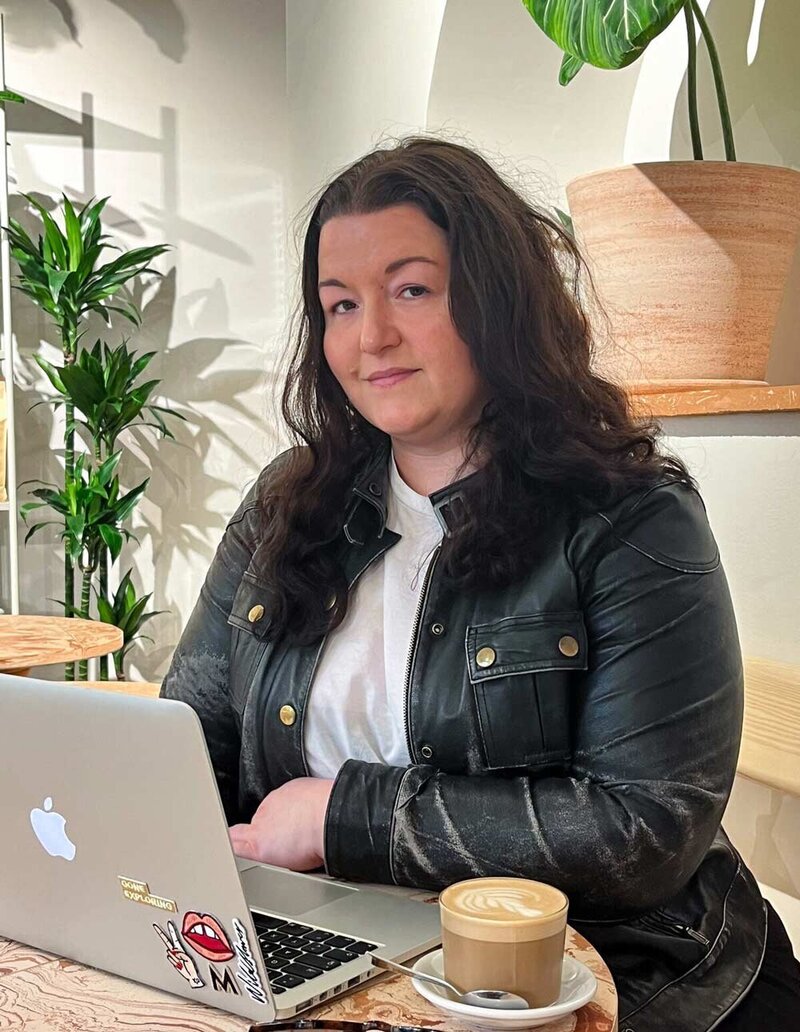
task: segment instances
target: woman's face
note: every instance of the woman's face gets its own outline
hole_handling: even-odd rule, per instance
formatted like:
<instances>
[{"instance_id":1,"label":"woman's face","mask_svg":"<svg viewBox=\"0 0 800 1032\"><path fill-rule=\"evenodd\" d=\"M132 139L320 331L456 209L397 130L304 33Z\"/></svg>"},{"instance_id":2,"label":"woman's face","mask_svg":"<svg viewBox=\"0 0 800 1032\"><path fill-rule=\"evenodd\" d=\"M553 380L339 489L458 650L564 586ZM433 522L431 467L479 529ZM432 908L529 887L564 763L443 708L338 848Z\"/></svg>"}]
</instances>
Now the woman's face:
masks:
<instances>
[{"instance_id":1,"label":"woman's face","mask_svg":"<svg viewBox=\"0 0 800 1032\"><path fill-rule=\"evenodd\" d=\"M477 420L489 395L472 364L470 353L452 323L448 306L449 254L446 234L413 205L403 204L366 215L349 215L332 218L322 227L319 245L319 296L325 314L324 355L351 404L366 420L409 448L439 453L462 446L467 431Z\"/></svg>"}]
</instances>

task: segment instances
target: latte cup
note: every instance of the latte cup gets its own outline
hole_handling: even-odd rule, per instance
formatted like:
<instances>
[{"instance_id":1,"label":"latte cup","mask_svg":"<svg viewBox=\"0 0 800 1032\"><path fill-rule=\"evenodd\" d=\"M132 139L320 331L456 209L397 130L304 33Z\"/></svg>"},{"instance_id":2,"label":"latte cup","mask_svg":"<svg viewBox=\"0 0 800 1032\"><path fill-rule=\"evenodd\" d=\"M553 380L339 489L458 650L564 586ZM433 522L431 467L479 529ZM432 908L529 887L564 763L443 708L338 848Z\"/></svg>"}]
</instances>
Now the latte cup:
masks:
<instances>
[{"instance_id":1,"label":"latte cup","mask_svg":"<svg viewBox=\"0 0 800 1032\"><path fill-rule=\"evenodd\" d=\"M509 877L491 877L465 880L451 885L440 894L439 901L441 922L444 977L463 993L477 989L499 989L515 993L527 1000L530 1007L542 1007L553 1003L560 993L568 904L567 895L552 886L528 879Z\"/></svg>"}]
</instances>

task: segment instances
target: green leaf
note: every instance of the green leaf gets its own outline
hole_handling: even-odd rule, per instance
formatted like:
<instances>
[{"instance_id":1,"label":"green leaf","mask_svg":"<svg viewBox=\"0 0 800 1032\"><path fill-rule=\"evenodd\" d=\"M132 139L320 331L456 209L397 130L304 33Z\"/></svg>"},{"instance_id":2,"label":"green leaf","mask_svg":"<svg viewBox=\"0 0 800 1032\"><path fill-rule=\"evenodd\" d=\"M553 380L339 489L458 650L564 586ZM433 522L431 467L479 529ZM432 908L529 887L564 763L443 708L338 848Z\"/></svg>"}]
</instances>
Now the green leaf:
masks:
<instances>
[{"instance_id":1,"label":"green leaf","mask_svg":"<svg viewBox=\"0 0 800 1032\"><path fill-rule=\"evenodd\" d=\"M68 268L67 256L66 239L58 226L50 214L39 201L28 194L22 194L39 213L44 224L46 238L51 248L58 265L62 268Z\"/></svg>"},{"instance_id":2,"label":"green leaf","mask_svg":"<svg viewBox=\"0 0 800 1032\"><path fill-rule=\"evenodd\" d=\"M148 477L144 482L129 492L120 499L115 508L117 521L121 522L128 517L141 497L149 481Z\"/></svg>"},{"instance_id":3,"label":"green leaf","mask_svg":"<svg viewBox=\"0 0 800 1032\"><path fill-rule=\"evenodd\" d=\"M86 523L84 513L68 514L65 519L65 523L68 530L78 541L82 538Z\"/></svg>"},{"instance_id":4,"label":"green leaf","mask_svg":"<svg viewBox=\"0 0 800 1032\"><path fill-rule=\"evenodd\" d=\"M104 249L104 244L94 244L85 248L82 258L77 270L77 275L80 282L84 284L88 277L93 271L97 260Z\"/></svg>"},{"instance_id":5,"label":"green leaf","mask_svg":"<svg viewBox=\"0 0 800 1032\"><path fill-rule=\"evenodd\" d=\"M26 280L24 280L26 287L28 284L49 288L49 284L47 274L47 269L53 267L44 263L39 255L31 256L14 248L12 254L18 262L21 271Z\"/></svg>"},{"instance_id":6,"label":"green leaf","mask_svg":"<svg viewBox=\"0 0 800 1032\"><path fill-rule=\"evenodd\" d=\"M155 352L148 352L136 359L131 368L131 381L135 380L146 367L157 353ZM133 352L130 357L137 353Z\"/></svg>"},{"instance_id":7,"label":"green leaf","mask_svg":"<svg viewBox=\"0 0 800 1032\"><path fill-rule=\"evenodd\" d=\"M144 610L150 598L149 594L138 599L134 606L130 609L125 618L123 630L126 637L131 638L139 628Z\"/></svg>"},{"instance_id":8,"label":"green leaf","mask_svg":"<svg viewBox=\"0 0 800 1032\"><path fill-rule=\"evenodd\" d=\"M24 544L27 544L28 540L39 530L45 526L57 524L59 521L54 521L43 521L32 526L24 538Z\"/></svg>"},{"instance_id":9,"label":"green leaf","mask_svg":"<svg viewBox=\"0 0 800 1032\"><path fill-rule=\"evenodd\" d=\"M0 102L7 102L26 103L25 99L20 95L10 90L4 89L0 91Z\"/></svg>"},{"instance_id":10,"label":"green leaf","mask_svg":"<svg viewBox=\"0 0 800 1032\"><path fill-rule=\"evenodd\" d=\"M54 302L58 302L59 296L62 288L65 282L72 273L68 270L55 270L49 267L46 269L49 288Z\"/></svg>"},{"instance_id":11,"label":"green leaf","mask_svg":"<svg viewBox=\"0 0 800 1032\"><path fill-rule=\"evenodd\" d=\"M12 217L10 217L7 232L11 245L24 251L32 257L38 258L40 253L20 223Z\"/></svg>"},{"instance_id":12,"label":"green leaf","mask_svg":"<svg viewBox=\"0 0 800 1032\"><path fill-rule=\"evenodd\" d=\"M63 370L58 369L36 353L33 357L36 362L45 373L53 386L59 393L66 394L66 389L60 375Z\"/></svg>"},{"instance_id":13,"label":"green leaf","mask_svg":"<svg viewBox=\"0 0 800 1032\"><path fill-rule=\"evenodd\" d=\"M80 213L79 217L86 239L90 239L95 243L99 241L97 235L100 229L100 216L106 204L110 198L107 196L90 207L92 201L88 201Z\"/></svg>"},{"instance_id":14,"label":"green leaf","mask_svg":"<svg viewBox=\"0 0 800 1032\"><path fill-rule=\"evenodd\" d=\"M152 391L160 382L160 380L154 379L139 386L131 392L130 396L142 407Z\"/></svg>"},{"instance_id":15,"label":"green leaf","mask_svg":"<svg viewBox=\"0 0 800 1032\"><path fill-rule=\"evenodd\" d=\"M102 382L99 382L78 365L71 365L63 368L61 374L66 390L83 413L87 415L87 408L92 405L96 405L103 401L105 396Z\"/></svg>"},{"instance_id":16,"label":"green leaf","mask_svg":"<svg viewBox=\"0 0 800 1032\"><path fill-rule=\"evenodd\" d=\"M102 272L106 275L115 275L126 271L128 279L140 273L139 266L146 266L152 258L158 257L169 249L169 245L155 245L146 247L133 249L124 253L117 259L103 267Z\"/></svg>"},{"instance_id":17,"label":"green leaf","mask_svg":"<svg viewBox=\"0 0 800 1032\"><path fill-rule=\"evenodd\" d=\"M99 533L111 553L112 561L116 561L121 551L123 543L122 535L113 527L108 524L101 524L99 527Z\"/></svg>"},{"instance_id":18,"label":"green leaf","mask_svg":"<svg viewBox=\"0 0 800 1032\"><path fill-rule=\"evenodd\" d=\"M122 305L110 305L105 306L109 311L113 311L119 313L127 320L137 327L141 325L141 317L137 308L131 303L126 303Z\"/></svg>"},{"instance_id":19,"label":"green leaf","mask_svg":"<svg viewBox=\"0 0 800 1032\"><path fill-rule=\"evenodd\" d=\"M80 224L73 207L66 195L62 194L69 253L69 270L73 271L79 268L83 255L83 241Z\"/></svg>"},{"instance_id":20,"label":"green leaf","mask_svg":"<svg viewBox=\"0 0 800 1032\"><path fill-rule=\"evenodd\" d=\"M570 54L565 54L563 58L559 73L559 84L563 86L567 85L572 81L583 66L586 63L580 59Z\"/></svg>"},{"instance_id":21,"label":"green leaf","mask_svg":"<svg viewBox=\"0 0 800 1032\"><path fill-rule=\"evenodd\" d=\"M104 598L98 594L97 595L96 599L98 614L101 621L109 624L113 623L113 610L109 602Z\"/></svg>"},{"instance_id":22,"label":"green leaf","mask_svg":"<svg viewBox=\"0 0 800 1032\"><path fill-rule=\"evenodd\" d=\"M568 213L557 207L554 208L554 209L559 220L565 231L574 239L575 237L574 225L571 217Z\"/></svg>"},{"instance_id":23,"label":"green leaf","mask_svg":"<svg viewBox=\"0 0 800 1032\"><path fill-rule=\"evenodd\" d=\"M663 32L685 5L686 0L522 0L523 4L539 26L565 53L580 61L605 69L620 69L634 62L653 39ZM579 69L572 61L562 65L560 82L565 73L572 79Z\"/></svg>"},{"instance_id":24,"label":"green leaf","mask_svg":"<svg viewBox=\"0 0 800 1032\"><path fill-rule=\"evenodd\" d=\"M104 461L97 471L97 478L100 483L104 485L108 484L112 477L116 471L122 456L122 452L118 451Z\"/></svg>"}]
</instances>

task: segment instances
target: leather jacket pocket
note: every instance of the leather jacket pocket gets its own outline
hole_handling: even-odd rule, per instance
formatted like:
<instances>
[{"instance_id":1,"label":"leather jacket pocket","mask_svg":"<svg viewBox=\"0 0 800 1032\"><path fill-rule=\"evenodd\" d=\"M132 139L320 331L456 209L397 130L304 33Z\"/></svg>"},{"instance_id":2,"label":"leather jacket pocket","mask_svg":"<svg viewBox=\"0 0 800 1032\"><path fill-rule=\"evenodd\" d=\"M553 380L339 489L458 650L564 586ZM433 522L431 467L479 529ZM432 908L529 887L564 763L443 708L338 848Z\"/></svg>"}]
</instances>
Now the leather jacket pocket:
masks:
<instances>
[{"instance_id":1,"label":"leather jacket pocket","mask_svg":"<svg viewBox=\"0 0 800 1032\"><path fill-rule=\"evenodd\" d=\"M271 644L268 637L270 625L270 605L269 590L252 574L245 572L237 590L228 619L231 630L228 689L230 702L240 724L242 715L251 689L253 676L260 661Z\"/></svg>"},{"instance_id":2,"label":"leather jacket pocket","mask_svg":"<svg viewBox=\"0 0 800 1032\"><path fill-rule=\"evenodd\" d=\"M570 682L574 671L588 669L587 639L582 612L571 611L516 616L468 627L466 638L467 668L475 699L487 769L546 766L566 759L570 752Z\"/></svg>"}]
</instances>

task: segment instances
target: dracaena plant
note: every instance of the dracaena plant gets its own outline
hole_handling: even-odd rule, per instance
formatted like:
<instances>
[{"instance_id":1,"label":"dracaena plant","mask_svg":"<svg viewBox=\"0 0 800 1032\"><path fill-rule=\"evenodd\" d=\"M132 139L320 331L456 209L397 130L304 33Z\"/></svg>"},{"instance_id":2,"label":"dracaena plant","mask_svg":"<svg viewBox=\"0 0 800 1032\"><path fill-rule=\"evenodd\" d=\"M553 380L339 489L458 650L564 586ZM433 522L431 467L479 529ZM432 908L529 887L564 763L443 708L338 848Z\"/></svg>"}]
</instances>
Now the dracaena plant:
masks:
<instances>
[{"instance_id":1,"label":"dracaena plant","mask_svg":"<svg viewBox=\"0 0 800 1032\"><path fill-rule=\"evenodd\" d=\"M185 420L183 415L164 406L149 403L149 398L160 379L136 383L157 352L149 352L138 356L135 350L129 350L127 337L113 350L106 342L98 339L91 350L81 348L74 364L59 369L37 354L33 356L64 401L56 401L56 407L71 400L75 412L79 413L72 425L82 425L91 437L96 458L112 452L121 433L134 424L156 428L163 436L175 439L161 413Z\"/></svg>"},{"instance_id":2,"label":"dracaena plant","mask_svg":"<svg viewBox=\"0 0 800 1032\"><path fill-rule=\"evenodd\" d=\"M661 34L680 12L684 12L688 42L688 99L690 127L694 159L703 159L697 108L696 45L695 18L707 48L715 83L727 161L736 160L733 136L719 57L705 18L696 0L521 0L539 27L565 52L559 75L559 84L567 86L586 62L602 69L622 69L638 59L652 40Z\"/></svg>"},{"instance_id":3,"label":"dracaena plant","mask_svg":"<svg viewBox=\"0 0 800 1032\"><path fill-rule=\"evenodd\" d=\"M75 414L71 428L82 427L88 435L95 460L99 462L113 453L119 436L132 425L151 426L167 438L175 439L165 420L165 415L185 419L183 415L160 405L150 403L148 399L161 380L153 379L137 383L156 353L151 351L138 356L136 351L128 349L128 342L125 338L114 350L104 341L97 340L92 349L80 348L74 364L58 368L39 355L33 356L60 397L54 404L56 408L70 401ZM98 597L108 602L109 551L101 553L98 572L99 584ZM107 675L107 657L100 657L101 679ZM126 649L117 665L122 662Z\"/></svg>"},{"instance_id":4,"label":"dracaena plant","mask_svg":"<svg viewBox=\"0 0 800 1032\"><path fill-rule=\"evenodd\" d=\"M81 572L80 606L65 605L68 614L89 618L90 593L93 577L99 566L102 555L108 550L114 560L120 555L124 539L136 538L123 524L145 491L149 478L130 491L121 495L119 477L115 474L123 452L116 452L99 465L91 466L85 453L78 454L71 479L61 488L36 480L44 485L30 492L40 501L23 503L21 513L26 523L30 513L39 508L48 507L63 518L62 538L68 558ZM28 531L25 541L44 526L57 521L46 520L35 524ZM79 666L79 679L87 678L87 661L81 660Z\"/></svg>"},{"instance_id":5,"label":"dracaena plant","mask_svg":"<svg viewBox=\"0 0 800 1032\"><path fill-rule=\"evenodd\" d=\"M159 414L161 407L148 404L148 397L157 381L135 387L133 383L153 356L132 357L126 349L104 350L97 344L87 359L80 345L88 315L98 312L110 327L114 316L139 326L140 312L127 291L128 283L146 273L160 274L149 263L167 250L166 244L129 250L108 261L103 260L106 249L119 250L102 231L101 214L109 198L88 202L78 211L66 196L62 195L63 229L44 205L30 195L23 195L38 218L38 238L35 242L18 221L10 218L7 230L12 255L20 268L15 287L33 300L58 327L63 353L62 368L39 362L62 397L55 404L65 406L64 487L44 501L63 516L64 562L64 608L68 616L85 611L85 569L80 608L74 605L74 566L79 557L91 567L89 545L84 540L78 550L74 530L78 525L78 512L71 509L74 497L89 505L93 494L83 481L94 484L95 489L111 487L92 480L111 458L116 437L132 422L151 416L162 431L171 437ZM93 458L98 466L93 472L84 460L76 476L75 431L81 423L90 433ZM102 538L114 560L117 555L105 539L116 541L115 535L126 534L118 518L112 535L109 522ZM99 558L103 591L107 591L107 553L101 550ZM65 678L74 678L74 664L66 665ZM101 677L105 676L106 664L101 660ZM110 392L108 397L100 397L100 390ZM85 525L95 523L84 515Z\"/></svg>"},{"instance_id":6,"label":"dracaena plant","mask_svg":"<svg viewBox=\"0 0 800 1032\"><path fill-rule=\"evenodd\" d=\"M98 594L97 599L98 615L101 621L118 627L123 633L123 646L113 653L116 675L118 680L125 680L124 662L126 654L136 640L141 639L153 642L151 637L139 633L143 624L163 611L144 611L151 597L151 593L138 597L131 580L131 569L129 569L120 582L118 589L110 600Z\"/></svg>"}]
</instances>

